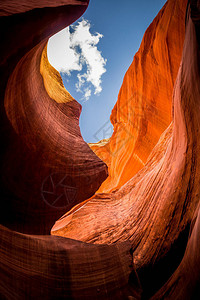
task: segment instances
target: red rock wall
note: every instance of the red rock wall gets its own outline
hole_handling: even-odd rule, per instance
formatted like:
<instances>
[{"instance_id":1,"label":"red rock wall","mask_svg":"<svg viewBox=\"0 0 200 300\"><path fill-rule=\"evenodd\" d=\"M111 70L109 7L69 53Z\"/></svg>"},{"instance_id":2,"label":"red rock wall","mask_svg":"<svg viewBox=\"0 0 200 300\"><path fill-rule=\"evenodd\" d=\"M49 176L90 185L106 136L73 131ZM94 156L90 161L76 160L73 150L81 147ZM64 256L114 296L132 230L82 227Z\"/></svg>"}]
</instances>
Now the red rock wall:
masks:
<instances>
[{"instance_id":1,"label":"red rock wall","mask_svg":"<svg viewBox=\"0 0 200 300\"><path fill-rule=\"evenodd\" d=\"M139 285L135 276L135 284L138 290L134 291L128 283L130 274L134 271L131 266L131 262L130 245L128 241L122 244L109 246L107 245L89 245L81 242L54 236L36 236L23 234L8 230L8 229L0 225L0 241L1 245L0 252L0 272L1 276L0 287L0 298L17 300L26 299L87 299L91 300L96 299L127 299L129 295L139 295Z\"/></svg>"},{"instance_id":2,"label":"red rock wall","mask_svg":"<svg viewBox=\"0 0 200 300\"><path fill-rule=\"evenodd\" d=\"M0 88L3 99L0 109L1 117L1 200L4 205L1 210L0 242L0 299L149 299L152 295L153 299L199 299L200 292L199 285L200 271L199 240L200 150L199 110L200 88L199 52L200 38L200 1L191 1L187 16L186 35L182 58L173 94L173 121L163 133L148 157L144 167L119 189L108 193L98 193L76 206L56 223L52 230L52 236L24 234L26 232L41 234L47 232L52 223L65 208L58 210L39 198L39 185L41 197L41 183L44 176L60 174L61 178L51 178L64 193L63 188L70 185L71 190L66 190L73 196L73 188L78 188L79 202L93 195L107 175L105 163L98 159L81 138L78 122L81 107L64 89L58 73L49 64L46 57L46 44L48 37L80 16L85 8L81 2L64 0L65 6L59 7L64 1L56 2L57 8L43 8L26 12L31 7L39 7L38 1L31 1L20 9L23 14L0 18L2 32L7 30L1 50L2 55ZM18 13L19 2L9 0L9 12ZM164 8L175 14L178 1L172 7L169 0ZM0 1L1 13L5 16L5 6ZM129 111L127 106L121 114L125 116ZM63 171L67 177L67 183L63 181ZM51 179L45 189L52 187ZM166 80L172 80L173 76L169 75ZM153 135L157 132L151 126ZM178 44L169 45L170 49ZM176 34L172 29L170 35ZM162 75L158 79L163 80Z\"/></svg>"},{"instance_id":3,"label":"red rock wall","mask_svg":"<svg viewBox=\"0 0 200 300\"><path fill-rule=\"evenodd\" d=\"M91 147L96 154L109 166L109 176L98 191L101 192L108 192L120 187L135 175L145 164L150 153L158 141L160 136L169 125L172 119L171 104L173 89L181 59L185 28L185 13L187 0L181 1L171 0L166 3L145 33L139 50L136 54L133 61L124 78L122 86L120 90L117 102L113 110L110 118L114 128L114 132L109 142L104 146L98 144Z\"/></svg>"},{"instance_id":4,"label":"red rock wall","mask_svg":"<svg viewBox=\"0 0 200 300\"><path fill-rule=\"evenodd\" d=\"M79 126L79 118L81 111L81 107L64 88L59 74L48 62L46 54L46 46L49 36L76 20L86 9L89 1L69 1L49 1L28 1L23 2L13 1L0 3L1 11L4 17L7 11L9 16L1 18L1 30L4 37L4 42L1 48L1 73L3 78L1 84L1 145L1 172L2 176L0 181L2 200L5 204L1 213L2 223L12 229L27 233L48 234L55 220L60 217L68 210L78 203L93 195L107 176L107 167L92 151L82 138ZM35 7L41 7L38 11ZM44 7L49 4L49 8ZM57 7L52 9L52 5Z\"/></svg>"},{"instance_id":5,"label":"red rock wall","mask_svg":"<svg viewBox=\"0 0 200 300\"><path fill-rule=\"evenodd\" d=\"M161 136L157 144L151 153L144 167L118 190L108 193L98 193L93 197L67 214L62 219L57 221L52 230L52 234L59 235L95 244L111 244L129 240L132 245L133 261L143 288L143 297L148 298L169 278L181 261L187 242L189 229L199 202L199 151L199 105L198 100L200 95L199 84L199 46L196 40L199 36L199 27L196 26L197 34L193 22L198 22L199 14L195 2L192 12L192 19L188 16L186 37L182 59L173 93L173 121ZM195 255L197 263L194 280L192 274L188 275L183 261L180 265L181 281L176 272L168 283L158 295L157 299L162 299L162 294L168 299L190 299L195 293L199 292L198 286L200 273L199 264L199 255L194 253L197 249L197 242L195 238L190 238L188 248L195 247L190 255ZM189 251L186 251L185 260L189 264L190 256ZM186 276L186 285L180 293ZM173 290L175 284L177 289Z\"/></svg>"}]
</instances>

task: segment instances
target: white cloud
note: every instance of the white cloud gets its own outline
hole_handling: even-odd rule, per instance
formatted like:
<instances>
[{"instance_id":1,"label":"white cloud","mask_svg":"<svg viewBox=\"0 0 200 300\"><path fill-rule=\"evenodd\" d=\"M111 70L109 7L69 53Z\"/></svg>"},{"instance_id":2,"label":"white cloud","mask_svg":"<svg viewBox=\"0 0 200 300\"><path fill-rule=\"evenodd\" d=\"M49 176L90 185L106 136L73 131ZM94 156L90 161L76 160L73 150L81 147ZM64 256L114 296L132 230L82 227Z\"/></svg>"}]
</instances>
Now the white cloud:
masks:
<instances>
[{"instance_id":1,"label":"white cloud","mask_svg":"<svg viewBox=\"0 0 200 300\"><path fill-rule=\"evenodd\" d=\"M69 27L61 31L57 34L50 38L47 49L48 53L48 58L50 62L59 72L63 72L70 76L72 71L78 71L77 78L76 88L78 92L84 93L84 97L87 101L89 99L92 93L92 85L94 89L94 94L99 94L102 90L101 84L102 82L101 77L106 71L105 64L106 66L106 60L102 56L101 52L98 50L97 45L103 36L103 35L99 33L93 34L90 31L91 26L89 21L83 19L76 25L71 26L72 32L70 33ZM83 66L86 66L86 72L83 71Z\"/></svg>"},{"instance_id":2,"label":"white cloud","mask_svg":"<svg viewBox=\"0 0 200 300\"><path fill-rule=\"evenodd\" d=\"M57 33L57 34L50 38L48 42L47 53L49 61L54 68L60 72L63 72L68 74L69 76L71 71L75 70L80 71L82 70L82 66L80 63L80 56L71 46L69 27L68 27Z\"/></svg>"},{"instance_id":3,"label":"white cloud","mask_svg":"<svg viewBox=\"0 0 200 300\"><path fill-rule=\"evenodd\" d=\"M87 89L86 87L84 97L86 101L89 100L89 99L91 95L91 91L88 87Z\"/></svg>"}]
</instances>

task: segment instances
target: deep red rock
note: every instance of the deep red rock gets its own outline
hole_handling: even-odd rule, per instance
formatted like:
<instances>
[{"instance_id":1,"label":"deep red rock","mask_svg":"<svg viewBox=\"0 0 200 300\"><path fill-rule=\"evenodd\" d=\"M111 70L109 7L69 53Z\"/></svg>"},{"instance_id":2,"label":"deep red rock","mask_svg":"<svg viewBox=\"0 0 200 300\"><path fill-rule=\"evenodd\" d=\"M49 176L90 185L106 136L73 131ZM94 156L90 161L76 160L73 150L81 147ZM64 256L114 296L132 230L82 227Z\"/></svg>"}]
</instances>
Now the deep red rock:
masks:
<instances>
[{"instance_id":1,"label":"deep red rock","mask_svg":"<svg viewBox=\"0 0 200 300\"><path fill-rule=\"evenodd\" d=\"M52 230L52 234L63 236L97 244L114 243L121 241L130 240L132 244L133 260L144 290L145 297L149 297L168 279L180 262L186 246L189 228L199 202L199 162L200 147L199 142L199 96L199 49L196 40L196 34L193 23L198 21L198 11L194 3L192 19L188 20L186 39L181 63L173 94L173 119L172 123L161 136L157 144L151 153L145 165L140 171L118 190L108 193L98 193L86 202L66 214L62 219L57 221ZM198 280L196 275L192 288L188 288L193 279L188 278L186 290L197 289ZM171 299L176 299L180 285L176 282L178 286ZM197 37L199 29L196 25ZM198 266L195 274L199 274ZM183 299L189 299L182 294Z\"/></svg>"},{"instance_id":2,"label":"deep red rock","mask_svg":"<svg viewBox=\"0 0 200 300\"><path fill-rule=\"evenodd\" d=\"M188 7L186 22L186 34L181 63L175 83L177 62L167 70L163 66L167 84L172 87L175 81L172 101L173 109L173 116L171 124L167 123L170 99L166 104L167 117L161 120L162 125L156 130L156 125L149 121L147 128L152 128L153 140L156 135L159 140L152 150L147 146L149 153L143 168L133 176L117 190L107 193L100 193L93 195L107 175L106 165L92 152L82 139L78 125L81 107L64 88L59 75L49 64L46 55L46 44L48 37L80 16L86 7L84 1L49 1L50 6L58 5L54 8L37 8L46 6L47 1L31 1L19 7L19 1L9 0L7 9L4 2L0 2L0 12L5 16L0 19L2 32L6 32L1 50L1 74L0 88L3 99L0 107L1 117L1 200L5 205L1 210L0 243L0 298L8 299L149 299L152 295L153 299L199 299L200 291L199 285L200 271L199 239L200 221L199 213L200 177L200 109L200 56L199 52L200 40L200 1L192 1ZM46 198L46 194L52 195L52 188L55 195L65 195L71 206L76 203L72 201L77 190L77 204L53 226L52 234L65 236L35 235L21 233L25 232L41 234L48 231L52 223L66 208L55 209L55 203ZM180 21L184 24L184 8L181 19L177 21L178 14L175 8L181 8L183 2L169 0L162 11L160 17L172 22L171 14L175 14L175 24ZM167 49L175 53L176 47L181 44L179 43L167 43ZM123 117L127 118L128 109L124 108L119 119ZM144 123L139 121L138 138L142 132L140 125ZM153 22L155 28L148 37L147 42L159 23ZM170 36L177 32L171 26ZM142 145L150 145L139 138ZM156 108L165 104L158 101ZM143 50L149 50L146 44ZM57 185L56 193L53 184ZM118 141L122 141L119 133ZM177 51L179 57L180 46Z\"/></svg>"},{"instance_id":3,"label":"deep red rock","mask_svg":"<svg viewBox=\"0 0 200 300\"><path fill-rule=\"evenodd\" d=\"M93 195L107 175L107 167L92 151L82 138L79 126L79 118L81 111L81 106L65 89L59 74L48 62L46 55L46 44L50 35L70 24L82 14L87 7L88 1L75 1L50 1L50 6L59 6L55 8L44 8L49 1L34 1L26 2L11 1L6 4L1 2L0 8L9 10L13 15L1 18L1 30L4 34L4 41L1 51L1 70L3 78L1 82L1 93L2 97L1 106L1 142L3 146L1 150L1 172L2 176L0 180L2 200L5 204L1 214L2 223L12 229L27 233L48 234L55 220L61 216L74 205ZM33 8L42 7L38 10Z\"/></svg>"}]
</instances>

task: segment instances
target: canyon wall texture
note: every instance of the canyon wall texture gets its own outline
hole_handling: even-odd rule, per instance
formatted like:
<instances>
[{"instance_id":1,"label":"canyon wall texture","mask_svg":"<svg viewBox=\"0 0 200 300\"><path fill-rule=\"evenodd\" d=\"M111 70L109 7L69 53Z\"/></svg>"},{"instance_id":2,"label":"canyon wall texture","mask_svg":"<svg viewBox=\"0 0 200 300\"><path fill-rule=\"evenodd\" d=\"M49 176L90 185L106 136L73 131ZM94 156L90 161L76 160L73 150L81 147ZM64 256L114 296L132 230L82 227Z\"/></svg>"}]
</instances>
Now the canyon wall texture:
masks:
<instances>
[{"instance_id":1,"label":"canyon wall texture","mask_svg":"<svg viewBox=\"0 0 200 300\"><path fill-rule=\"evenodd\" d=\"M1 199L2 203L0 233L0 298L5 299L183 299L200 299L200 267L199 242L200 220L199 212L200 178L200 54L200 1L189 0L186 11L186 1L169 0L148 30L136 58L126 75L118 100L111 117L117 128L127 123L130 128L134 116L136 124L132 126L133 149L128 150L131 145L122 129L116 129L110 142L117 151L117 161L124 152L128 155L124 160L124 172L115 173L116 185L109 177L104 192L95 193L107 176L107 165L96 156L82 139L78 123L81 107L64 88L58 72L49 65L46 53L46 44L49 37L77 19L87 7L88 1L63 0L57 1L25 1L9 0L6 6L4 1L0 1L1 29L4 40L1 50L1 76L0 87L2 100L0 109L1 115ZM129 172L130 160L136 161L136 153L141 164ZM105 153L103 147L91 146L102 159ZM105 160L112 171L113 155L106 155ZM133 86L135 98L131 100L135 104L133 110L127 97L133 95ZM182 57L181 53L185 25L186 31ZM51 235L47 235L56 219L66 212L52 227ZM136 145L140 145L141 155L135 151ZM147 73L153 69L156 76ZM170 109L172 104L172 119L171 124ZM141 77L136 80L137 70Z\"/></svg>"},{"instance_id":2,"label":"canyon wall texture","mask_svg":"<svg viewBox=\"0 0 200 300\"><path fill-rule=\"evenodd\" d=\"M65 89L59 74L48 62L46 52L46 45L49 37L78 18L85 11L88 1L71 1L46 1L17 1L1 2L1 32L4 42L1 47L1 130L1 176L0 181L2 201L4 202L4 208L1 212L2 224L24 233L49 234L54 221L75 205L93 195L107 176L107 167L92 151L82 138L79 126L79 118L81 111L81 106ZM63 6L55 8L51 7L45 8L48 4L52 6Z\"/></svg>"},{"instance_id":3,"label":"canyon wall texture","mask_svg":"<svg viewBox=\"0 0 200 300\"><path fill-rule=\"evenodd\" d=\"M115 107L113 109L110 119L114 128L114 132L109 142L105 145L101 146L102 143L91 145L92 150L109 166L109 176L99 189L99 192L108 192L119 188L135 175L145 164L150 153L158 141L160 136L169 125L172 119L172 99L173 89L181 59L185 28L185 13L187 0L180 1L172 0L166 3L145 33L139 50L136 54L133 61L124 78Z\"/></svg>"}]
</instances>

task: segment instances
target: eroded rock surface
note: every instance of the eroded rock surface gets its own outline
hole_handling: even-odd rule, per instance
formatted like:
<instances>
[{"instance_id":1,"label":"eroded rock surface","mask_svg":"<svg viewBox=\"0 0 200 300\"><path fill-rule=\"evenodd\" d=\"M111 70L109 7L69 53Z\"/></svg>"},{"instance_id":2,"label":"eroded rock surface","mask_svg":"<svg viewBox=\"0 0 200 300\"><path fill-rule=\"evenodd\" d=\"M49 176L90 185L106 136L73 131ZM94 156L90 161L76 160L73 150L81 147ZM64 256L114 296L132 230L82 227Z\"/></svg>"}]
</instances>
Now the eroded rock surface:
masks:
<instances>
[{"instance_id":1,"label":"eroded rock surface","mask_svg":"<svg viewBox=\"0 0 200 300\"><path fill-rule=\"evenodd\" d=\"M79 118L81 111L81 106L64 88L60 75L48 62L46 52L46 46L49 36L76 20L86 9L88 1L69 1L12 1L0 3L0 12L9 10L9 16L1 18L1 31L4 37L4 42L1 48L1 70L2 74L1 89L1 145L1 177L0 181L2 201L4 202L4 208L1 212L2 224L24 233L49 234L51 228L56 219L60 217L68 210L78 203L93 195L107 176L107 166L92 151L82 138L79 126ZM49 3L50 7L46 7Z\"/></svg>"},{"instance_id":2,"label":"eroded rock surface","mask_svg":"<svg viewBox=\"0 0 200 300\"><path fill-rule=\"evenodd\" d=\"M145 33L139 50L136 54L124 78L122 86L119 93L118 99L114 107L110 118L114 128L114 132L108 144L104 145L95 145L91 147L96 154L109 166L109 176L98 191L101 192L109 192L115 189L119 188L135 175L145 164L149 155L158 141L160 136L169 125L172 119L172 99L173 89L181 59L185 28L185 13L187 0L179 1L171 0L166 3Z\"/></svg>"},{"instance_id":3,"label":"eroded rock surface","mask_svg":"<svg viewBox=\"0 0 200 300\"><path fill-rule=\"evenodd\" d=\"M2 100L0 108L1 116L1 198L2 204L0 234L0 299L122 299L199 299L200 258L199 249L200 141L200 77L199 62L200 1L188 1L185 41L181 58L186 6L186 2L169 0L147 31L140 50L125 77L118 101L112 113L112 119L116 127L114 135L110 140L95 146L107 163L112 171L112 163L104 153L107 143L112 151L118 149L116 161L124 160L124 167L115 172L116 183L109 178L101 188L104 192L94 194L108 174L106 164L96 156L82 139L78 123L81 107L64 88L59 75L49 64L46 55L46 44L49 37L79 17L87 7L88 1L63 0L57 1L24 1L9 0L6 7L4 1L0 1L1 27L4 42L1 48L1 76L0 87ZM138 113L131 133L135 138L133 146L129 140L124 144L125 152L119 147L126 135L119 127L129 122ZM136 85L133 111L126 99ZM38 235L49 233L50 225L69 208L75 206L54 224L51 235ZM60 198L46 198L46 194ZM155 77L148 73L153 69ZM171 124L170 110L173 105ZM136 77L136 70L141 77Z\"/></svg>"}]
</instances>

